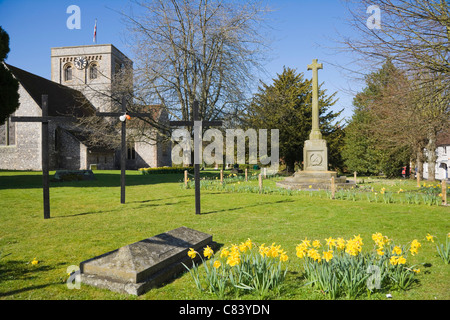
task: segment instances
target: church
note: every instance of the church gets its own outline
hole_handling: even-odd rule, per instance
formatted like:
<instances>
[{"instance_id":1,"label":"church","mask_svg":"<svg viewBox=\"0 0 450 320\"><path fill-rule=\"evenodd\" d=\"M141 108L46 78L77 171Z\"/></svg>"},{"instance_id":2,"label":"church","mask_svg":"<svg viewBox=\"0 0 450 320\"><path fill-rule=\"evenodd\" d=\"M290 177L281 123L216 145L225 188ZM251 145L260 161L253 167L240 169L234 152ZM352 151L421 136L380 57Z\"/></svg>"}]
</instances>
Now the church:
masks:
<instances>
[{"instance_id":1,"label":"church","mask_svg":"<svg viewBox=\"0 0 450 320\"><path fill-rule=\"evenodd\" d=\"M42 116L42 95L48 95L49 116L68 116L80 118L92 117L97 112L111 112L113 107L110 97L114 94L116 74L132 69L133 62L115 47L111 44L92 45L51 48L51 81L13 66L5 64L19 82L20 106L12 116ZM62 169L73 170L83 170L95 168L102 170L120 169L120 151L105 144L93 143L78 126L68 122L49 121L49 154L50 170ZM13 122L8 119L4 125L0 126L0 170L42 170L41 122ZM150 141L127 141L127 169L171 166L171 144L159 142L156 130L149 128ZM151 113L155 122L168 122L168 114L161 105L144 107L146 113ZM117 134L120 140L120 130Z\"/></svg>"}]
</instances>

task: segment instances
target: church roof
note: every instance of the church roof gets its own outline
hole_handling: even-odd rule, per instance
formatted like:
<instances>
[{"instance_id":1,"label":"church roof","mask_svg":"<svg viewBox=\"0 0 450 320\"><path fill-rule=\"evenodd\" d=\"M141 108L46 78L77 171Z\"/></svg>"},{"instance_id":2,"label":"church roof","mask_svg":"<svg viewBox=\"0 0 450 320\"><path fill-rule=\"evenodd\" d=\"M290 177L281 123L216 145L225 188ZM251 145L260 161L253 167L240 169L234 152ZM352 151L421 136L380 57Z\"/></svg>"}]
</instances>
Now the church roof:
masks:
<instances>
[{"instance_id":1,"label":"church roof","mask_svg":"<svg viewBox=\"0 0 450 320\"><path fill-rule=\"evenodd\" d=\"M114 152L114 148L105 144L101 142L99 142L96 144L92 143L88 135L80 131L75 130L71 130L60 128L63 130L69 133L80 142L86 146L91 153L109 153Z\"/></svg>"},{"instance_id":2,"label":"church roof","mask_svg":"<svg viewBox=\"0 0 450 320\"><path fill-rule=\"evenodd\" d=\"M86 98L82 93L78 91L28 72L13 66L6 64L6 65L16 78L37 104L41 107L42 99L42 95L48 95L49 116L70 116L81 117L95 114L95 108Z\"/></svg>"}]
</instances>

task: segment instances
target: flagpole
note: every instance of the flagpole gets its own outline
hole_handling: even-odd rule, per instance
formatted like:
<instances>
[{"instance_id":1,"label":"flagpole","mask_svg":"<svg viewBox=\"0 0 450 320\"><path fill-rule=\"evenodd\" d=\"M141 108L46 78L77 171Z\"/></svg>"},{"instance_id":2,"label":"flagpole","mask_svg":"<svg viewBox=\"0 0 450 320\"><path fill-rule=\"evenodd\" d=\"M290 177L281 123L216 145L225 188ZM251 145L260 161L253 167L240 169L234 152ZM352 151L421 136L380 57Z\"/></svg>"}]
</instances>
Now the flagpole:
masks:
<instances>
[{"instance_id":1,"label":"flagpole","mask_svg":"<svg viewBox=\"0 0 450 320\"><path fill-rule=\"evenodd\" d=\"M97 19L95 19L94 32L93 42L96 44L97 42Z\"/></svg>"}]
</instances>

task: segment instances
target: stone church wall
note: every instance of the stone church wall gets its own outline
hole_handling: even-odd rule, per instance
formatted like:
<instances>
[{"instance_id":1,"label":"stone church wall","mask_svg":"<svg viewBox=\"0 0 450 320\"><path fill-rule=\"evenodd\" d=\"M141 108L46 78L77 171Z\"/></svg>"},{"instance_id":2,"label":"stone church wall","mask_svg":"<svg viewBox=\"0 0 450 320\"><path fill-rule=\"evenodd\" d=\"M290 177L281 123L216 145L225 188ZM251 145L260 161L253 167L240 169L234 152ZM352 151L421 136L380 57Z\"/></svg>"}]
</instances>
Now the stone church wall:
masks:
<instances>
[{"instance_id":1,"label":"stone church wall","mask_svg":"<svg viewBox=\"0 0 450 320\"><path fill-rule=\"evenodd\" d=\"M17 122L15 125L15 145L5 146L4 145L0 146L0 169L9 170L42 170L41 161L41 123L29 123ZM41 116L41 109L22 86L19 86L20 102L20 108L15 112L14 116Z\"/></svg>"}]
</instances>

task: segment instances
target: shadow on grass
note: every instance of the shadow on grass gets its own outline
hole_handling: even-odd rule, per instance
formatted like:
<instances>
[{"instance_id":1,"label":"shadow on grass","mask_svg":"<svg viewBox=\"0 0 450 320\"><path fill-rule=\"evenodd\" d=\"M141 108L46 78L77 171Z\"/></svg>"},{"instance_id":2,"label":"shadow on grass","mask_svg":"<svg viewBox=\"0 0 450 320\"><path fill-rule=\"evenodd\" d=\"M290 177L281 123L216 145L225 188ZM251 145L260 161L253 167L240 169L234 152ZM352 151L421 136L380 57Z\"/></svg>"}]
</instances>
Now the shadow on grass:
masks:
<instances>
[{"instance_id":1,"label":"shadow on grass","mask_svg":"<svg viewBox=\"0 0 450 320\"><path fill-rule=\"evenodd\" d=\"M120 187L121 183L121 179L120 172L94 172L96 180L88 181L80 181L60 182L50 181L50 188L67 187ZM42 174L34 172L30 173L25 172L9 175L0 175L0 189L21 189L42 188ZM183 179L183 175L179 174L166 174L140 175L132 174L126 176L126 186L150 185L164 183L174 183L179 182ZM50 180L52 180L54 175L50 173Z\"/></svg>"},{"instance_id":2,"label":"shadow on grass","mask_svg":"<svg viewBox=\"0 0 450 320\"><path fill-rule=\"evenodd\" d=\"M245 209L253 207L257 207L267 205L273 205L283 203L294 202L294 200L290 199L284 199L286 200L281 200L273 202L269 202L259 203L248 205L236 207L229 208L211 211L206 212L202 212L202 214L210 214L222 212L239 210L241 209Z\"/></svg>"},{"instance_id":3,"label":"shadow on grass","mask_svg":"<svg viewBox=\"0 0 450 320\"><path fill-rule=\"evenodd\" d=\"M54 266L50 266L46 265L41 262L37 265L32 265L28 262L15 260L11 260L9 261L0 261L0 283L7 281L30 281L34 280L38 278L37 274L42 272L46 272L55 269L59 266L65 263L60 263ZM31 286L9 291L4 292L0 292L0 297L4 297L13 295L33 290L40 289L53 285L61 283L47 283L49 284L35 285Z\"/></svg>"}]
</instances>

